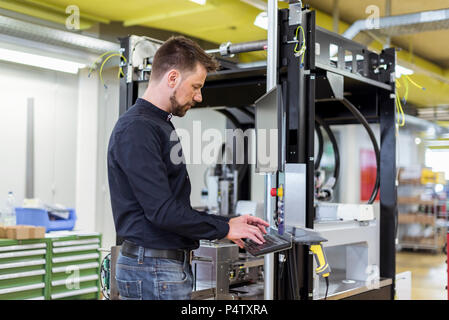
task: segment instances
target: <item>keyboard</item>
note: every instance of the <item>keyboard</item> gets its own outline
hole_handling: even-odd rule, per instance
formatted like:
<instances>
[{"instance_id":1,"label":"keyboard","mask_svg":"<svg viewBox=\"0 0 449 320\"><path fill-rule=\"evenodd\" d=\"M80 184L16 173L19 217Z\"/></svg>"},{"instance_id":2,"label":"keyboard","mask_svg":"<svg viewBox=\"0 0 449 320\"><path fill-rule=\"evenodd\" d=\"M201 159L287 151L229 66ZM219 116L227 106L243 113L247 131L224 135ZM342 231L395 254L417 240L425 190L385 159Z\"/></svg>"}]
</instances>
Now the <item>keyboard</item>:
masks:
<instances>
[{"instance_id":1,"label":"keyboard","mask_svg":"<svg viewBox=\"0 0 449 320\"><path fill-rule=\"evenodd\" d=\"M250 254L254 256L258 256L274 252L281 251L287 249L291 247L291 241L285 239L280 236L272 234L264 234L265 243L261 244L258 244L249 239L246 239L245 244L245 248Z\"/></svg>"}]
</instances>

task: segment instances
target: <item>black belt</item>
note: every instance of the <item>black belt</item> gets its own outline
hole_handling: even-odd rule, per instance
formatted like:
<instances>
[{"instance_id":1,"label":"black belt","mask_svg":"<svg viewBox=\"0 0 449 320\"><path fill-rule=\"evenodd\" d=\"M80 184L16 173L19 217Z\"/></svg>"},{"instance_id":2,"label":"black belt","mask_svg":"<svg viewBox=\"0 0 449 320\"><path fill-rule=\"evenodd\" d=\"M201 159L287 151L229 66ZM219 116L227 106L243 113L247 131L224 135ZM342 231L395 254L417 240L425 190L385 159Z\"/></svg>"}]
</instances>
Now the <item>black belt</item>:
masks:
<instances>
[{"instance_id":1,"label":"black belt","mask_svg":"<svg viewBox=\"0 0 449 320\"><path fill-rule=\"evenodd\" d=\"M177 260L183 263L186 255L188 259L191 259L190 255L192 251L191 250L173 249L156 249L144 248L143 256L146 257L161 258L172 259ZM121 253L126 256L132 258L137 258L139 254L139 246L129 241L125 240L121 247Z\"/></svg>"}]
</instances>

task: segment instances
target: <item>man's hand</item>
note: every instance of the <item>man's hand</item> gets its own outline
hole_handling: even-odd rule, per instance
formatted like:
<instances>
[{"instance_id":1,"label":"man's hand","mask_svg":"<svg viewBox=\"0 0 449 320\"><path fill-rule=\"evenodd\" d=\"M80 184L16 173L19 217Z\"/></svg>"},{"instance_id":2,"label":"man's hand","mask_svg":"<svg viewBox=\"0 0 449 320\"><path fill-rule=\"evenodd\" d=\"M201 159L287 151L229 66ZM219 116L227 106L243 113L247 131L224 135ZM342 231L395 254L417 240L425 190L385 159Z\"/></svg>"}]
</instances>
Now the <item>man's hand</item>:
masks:
<instances>
[{"instance_id":1,"label":"man's hand","mask_svg":"<svg viewBox=\"0 0 449 320\"><path fill-rule=\"evenodd\" d=\"M244 242L241 240L244 238L248 238L256 243L261 244L265 241L262 234L268 232L264 229L270 225L265 221L259 218L249 215L244 215L239 217L233 218L229 220L229 232L226 238L232 241L237 244L240 248L244 248Z\"/></svg>"}]
</instances>

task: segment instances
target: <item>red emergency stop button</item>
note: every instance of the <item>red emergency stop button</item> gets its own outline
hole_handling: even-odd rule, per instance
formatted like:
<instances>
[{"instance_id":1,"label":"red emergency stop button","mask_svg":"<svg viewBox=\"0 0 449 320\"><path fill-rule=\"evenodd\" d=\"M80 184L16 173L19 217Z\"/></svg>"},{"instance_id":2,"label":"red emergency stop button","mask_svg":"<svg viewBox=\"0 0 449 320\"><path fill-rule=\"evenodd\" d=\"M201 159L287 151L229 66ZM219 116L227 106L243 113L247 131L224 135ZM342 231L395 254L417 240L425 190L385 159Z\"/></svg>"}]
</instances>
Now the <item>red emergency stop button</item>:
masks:
<instances>
[{"instance_id":1,"label":"red emergency stop button","mask_svg":"<svg viewBox=\"0 0 449 320\"><path fill-rule=\"evenodd\" d=\"M282 185L278 188L272 188L270 194L271 192L271 196L276 197L276 196L281 197L283 197L283 187Z\"/></svg>"}]
</instances>

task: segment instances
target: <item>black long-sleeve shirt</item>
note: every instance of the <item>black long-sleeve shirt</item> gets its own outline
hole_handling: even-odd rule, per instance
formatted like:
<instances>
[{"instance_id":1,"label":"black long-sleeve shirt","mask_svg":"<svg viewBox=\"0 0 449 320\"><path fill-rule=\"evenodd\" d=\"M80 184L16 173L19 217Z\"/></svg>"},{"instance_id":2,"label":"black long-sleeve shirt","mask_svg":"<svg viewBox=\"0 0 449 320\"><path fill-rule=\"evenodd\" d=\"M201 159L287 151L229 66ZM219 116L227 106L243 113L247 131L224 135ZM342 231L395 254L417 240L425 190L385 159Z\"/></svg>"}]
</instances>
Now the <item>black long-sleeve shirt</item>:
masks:
<instances>
[{"instance_id":1,"label":"black long-sleeve shirt","mask_svg":"<svg viewBox=\"0 0 449 320\"><path fill-rule=\"evenodd\" d=\"M182 151L177 135L175 141L170 141L170 136L175 129L170 120L171 115L155 106L146 100L139 98L133 106L120 117L113 130L110 139L108 149L108 177L113 215L117 236L148 248L159 249L194 249L198 247L200 239L214 240L224 238L229 231L228 219L222 217L201 212L192 209L190 202L191 185L185 163L177 161L173 163L169 157L172 150L179 151L178 155L182 157Z\"/></svg>"}]
</instances>

